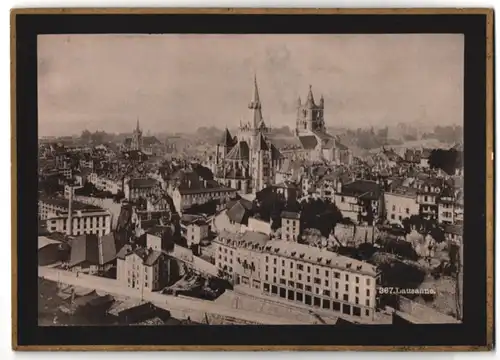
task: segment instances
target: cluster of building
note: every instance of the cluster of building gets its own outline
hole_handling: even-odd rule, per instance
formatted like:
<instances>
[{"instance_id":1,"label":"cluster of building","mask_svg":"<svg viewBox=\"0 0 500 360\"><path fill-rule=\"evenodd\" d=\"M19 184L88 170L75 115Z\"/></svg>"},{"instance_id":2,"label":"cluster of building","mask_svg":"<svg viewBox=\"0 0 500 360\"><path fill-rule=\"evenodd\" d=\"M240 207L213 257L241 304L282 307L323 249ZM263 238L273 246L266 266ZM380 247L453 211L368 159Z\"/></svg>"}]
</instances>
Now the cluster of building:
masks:
<instances>
[{"instance_id":1,"label":"cluster of building","mask_svg":"<svg viewBox=\"0 0 500 360\"><path fill-rule=\"evenodd\" d=\"M356 157L337 137L327 133L324 118L325 102L322 96L316 103L311 87L305 101L298 99L293 143L281 148L274 143L272 131L265 122L256 78L252 98L249 104L249 121L241 123L236 137L226 128L212 155L201 161L161 157L172 150L153 137L144 137L138 121L132 136L116 149L104 146L69 148L42 145L40 149L40 180L55 177L65 191L51 195L41 194L38 202L40 222L49 234L63 233L71 249L66 266L73 271L102 275L114 269L114 277L126 287L148 291L159 291L175 282L188 271L226 279L234 285L243 286L280 301L360 319L373 319L377 308L377 284L381 275L375 265L335 253L329 246L304 242L304 229L300 204L317 200L334 205L349 226L372 228L379 226L403 227L413 218L429 220L442 227L448 239L461 244L463 213L463 171L460 167L454 175L430 168L430 149L408 149L403 153L385 148L364 158ZM298 209L281 211L279 231L271 226L271 220L263 220L254 211L257 195L270 190L288 203L299 204ZM98 191L108 193L120 210L119 215L107 208L78 200L78 193L89 184ZM93 193L84 195L92 199Z\"/></svg>"}]
</instances>

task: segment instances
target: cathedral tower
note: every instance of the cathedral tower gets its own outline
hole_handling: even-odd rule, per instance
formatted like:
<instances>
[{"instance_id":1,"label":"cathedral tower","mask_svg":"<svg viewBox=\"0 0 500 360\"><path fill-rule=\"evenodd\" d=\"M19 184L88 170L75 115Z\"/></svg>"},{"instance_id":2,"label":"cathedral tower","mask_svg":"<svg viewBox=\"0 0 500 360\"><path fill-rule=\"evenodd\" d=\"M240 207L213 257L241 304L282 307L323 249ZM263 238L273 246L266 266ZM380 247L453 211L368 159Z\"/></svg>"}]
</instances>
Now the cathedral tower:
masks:
<instances>
[{"instance_id":1,"label":"cathedral tower","mask_svg":"<svg viewBox=\"0 0 500 360\"><path fill-rule=\"evenodd\" d=\"M296 135L298 136L310 134L313 132L325 132L324 115L324 99L322 95L318 106L315 102L312 90L312 86L310 86L309 91L306 102L302 104L300 97L297 102L297 110L296 131Z\"/></svg>"}]
</instances>

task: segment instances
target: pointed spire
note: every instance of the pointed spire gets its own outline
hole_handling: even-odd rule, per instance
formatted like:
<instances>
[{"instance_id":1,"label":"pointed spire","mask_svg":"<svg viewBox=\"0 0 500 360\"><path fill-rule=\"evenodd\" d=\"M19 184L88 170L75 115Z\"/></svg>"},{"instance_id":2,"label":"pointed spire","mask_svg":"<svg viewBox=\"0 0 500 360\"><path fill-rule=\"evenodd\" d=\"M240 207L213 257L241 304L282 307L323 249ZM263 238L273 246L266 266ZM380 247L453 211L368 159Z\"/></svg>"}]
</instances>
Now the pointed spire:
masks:
<instances>
[{"instance_id":1,"label":"pointed spire","mask_svg":"<svg viewBox=\"0 0 500 360\"><path fill-rule=\"evenodd\" d=\"M139 132L140 132L140 130L139 117L137 117L136 131Z\"/></svg>"},{"instance_id":2,"label":"pointed spire","mask_svg":"<svg viewBox=\"0 0 500 360\"><path fill-rule=\"evenodd\" d=\"M315 106L314 99L312 91L312 85L309 85L309 91L307 99L306 105L311 106Z\"/></svg>"},{"instance_id":3,"label":"pointed spire","mask_svg":"<svg viewBox=\"0 0 500 360\"><path fill-rule=\"evenodd\" d=\"M300 107L302 104L300 95L297 100L297 105Z\"/></svg>"},{"instance_id":4,"label":"pointed spire","mask_svg":"<svg viewBox=\"0 0 500 360\"><path fill-rule=\"evenodd\" d=\"M254 93L253 98L249 105L249 109L253 110L253 129L257 129L259 125L263 119L262 115L260 99L258 90L257 79L255 74L254 77Z\"/></svg>"},{"instance_id":5,"label":"pointed spire","mask_svg":"<svg viewBox=\"0 0 500 360\"><path fill-rule=\"evenodd\" d=\"M230 133L227 127L226 127L224 132L222 136L220 142L219 140L219 145L221 145L231 147L233 144L233 138Z\"/></svg>"}]
</instances>

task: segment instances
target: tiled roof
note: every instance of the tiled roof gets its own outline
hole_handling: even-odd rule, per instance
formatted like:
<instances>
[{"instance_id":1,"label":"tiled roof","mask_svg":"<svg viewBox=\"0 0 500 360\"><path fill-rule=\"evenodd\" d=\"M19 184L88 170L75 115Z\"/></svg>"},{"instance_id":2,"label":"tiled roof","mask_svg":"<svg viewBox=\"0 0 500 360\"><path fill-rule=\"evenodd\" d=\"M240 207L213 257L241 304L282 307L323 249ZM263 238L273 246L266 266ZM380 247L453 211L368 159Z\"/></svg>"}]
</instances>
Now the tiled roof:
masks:
<instances>
[{"instance_id":1,"label":"tiled roof","mask_svg":"<svg viewBox=\"0 0 500 360\"><path fill-rule=\"evenodd\" d=\"M364 198L376 200L379 199L381 192L380 186L376 182L367 180L357 180L350 183L343 185L341 194L344 194L354 196L363 196Z\"/></svg>"},{"instance_id":2,"label":"tiled roof","mask_svg":"<svg viewBox=\"0 0 500 360\"><path fill-rule=\"evenodd\" d=\"M272 160L278 160L284 157L281 153L276 147L274 144L271 144L271 154Z\"/></svg>"},{"instance_id":3,"label":"tiled roof","mask_svg":"<svg viewBox=\"0 0 500 360\"><path fill-rule=\"evenodd\" d=\"M246 141L239 141L231 150L226 156L227 161L228 160L241 161L248 161L249 159L249 147Z\"/></svg>"},{"instance_id":4,"label":"tiled roof","mask_svg":"<svg viewBox=\"0 0 500 360\"><path fill-rule=\"evenodd\" d=\"M261 133L259 133L258 137L257 135L257 140L255 144L255 149L258 150L266 151L270 149L269 148L265 138L263 134Z\"/></svg>"},{"instance_id":5,"label":"tiled roof","mask_svg":"<svg viewBox=\"0 0 500 360\"><path fill-rule=\"evenodd\" d=\"M303 261L330 267L334 269L339 269L345 271L350 271L356 273L361 273L372 276L376 276L376 267L368 263L337 254L337 253L315 247L297 243L278 240L270 240L265 246L264 251L274 255L280 254L279 255Z\"/></svg>"}]
</instances>

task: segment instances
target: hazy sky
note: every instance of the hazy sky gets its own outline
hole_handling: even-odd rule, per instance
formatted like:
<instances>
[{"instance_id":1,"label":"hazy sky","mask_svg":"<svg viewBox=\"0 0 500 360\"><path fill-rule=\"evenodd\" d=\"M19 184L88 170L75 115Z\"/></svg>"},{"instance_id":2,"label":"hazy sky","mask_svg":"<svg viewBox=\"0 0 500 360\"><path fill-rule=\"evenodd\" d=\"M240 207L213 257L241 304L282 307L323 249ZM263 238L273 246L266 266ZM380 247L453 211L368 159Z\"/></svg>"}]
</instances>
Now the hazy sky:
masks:
<instances>
[{"instance_id":1,"label":"hazy sky","mask_svg":"<svg viewBox=\"0 0 500 360\"><path fill-rule=\"evenodd\" d=\"M43 35L38 37L38 85L39 135L77 134L85 129L124 132L134 129L137 117L145 131L185 131L202 126L232 127L249 119L248 103L251 99L254 72L257 76L265 121L273 126L295 126L297 96L305 99L310 84L317 100L323 93L325 100L325 119L327 126L380 126L404 123L439 125L461 124L463 120L463 37L459 35L411 35Z\"/></svg>"}]
</instances>

